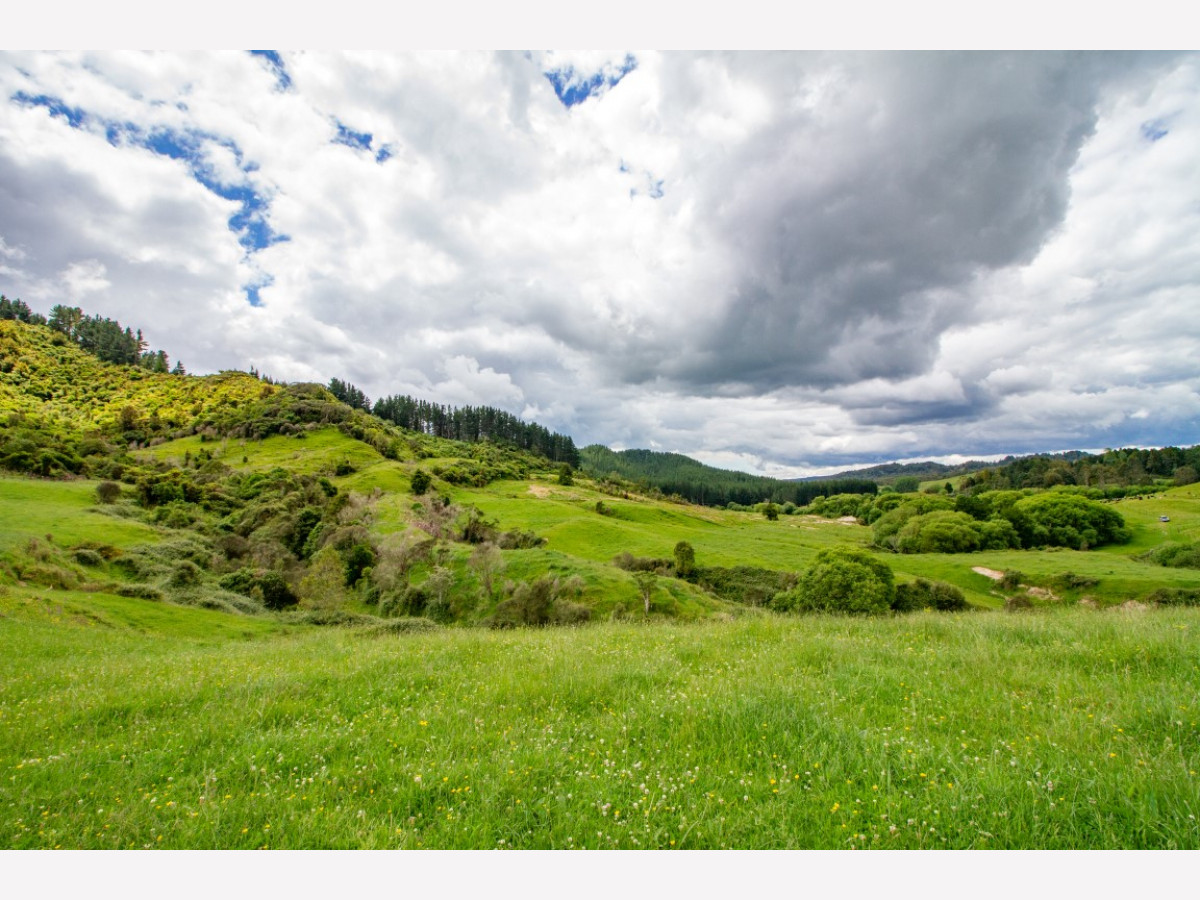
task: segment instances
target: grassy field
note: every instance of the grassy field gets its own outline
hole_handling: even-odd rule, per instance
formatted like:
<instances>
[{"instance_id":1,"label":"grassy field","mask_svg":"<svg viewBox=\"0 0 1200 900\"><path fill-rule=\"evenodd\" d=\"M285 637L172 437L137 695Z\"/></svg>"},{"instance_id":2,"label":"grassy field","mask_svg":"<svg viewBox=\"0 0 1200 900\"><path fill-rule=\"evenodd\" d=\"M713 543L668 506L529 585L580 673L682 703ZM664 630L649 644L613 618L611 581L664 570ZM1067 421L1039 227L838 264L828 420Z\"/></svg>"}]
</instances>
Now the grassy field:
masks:
<instances>
[{"instance_id":1,"label":"grassy field","mask_svg":"<svg viewBox=\"0 0 1200 900\"><path fill-rule=\"evenodd\" d=\"M33 538L41 539L48 535L65 547L88 543L102 543L120 547L156 541L160 533L151 526L135 521L116 518L104 514L96 501L96 482L39 480L0 475L0 552L14 548Z\"/></svg>"},{"instance_id":2,"label":"grassy field","mask_svg":"<svg viewBox=\"0 0 1200 900\"><path fill-rule=\"evenodd\" d=\"M1129 605L1159 587L1200 588L1200 571L1154 566L1136 557L1164 543L1200 540L1200 486L1117 504L1133 535L1131 543L1085 552L1061 550L879 556L904 580L920 576L956 583L976 608L970 612L881 618L783 617L719 600L679 578L657 577L647 622L635 579L611 563L617 554L669 558L677 541L692 543L699 566L754 566L800 572L825 546L870 544L868 527L805 516L761 516L603 493L584 477L567 487L543 475L476 488L436 486L462 507L474 505L503 529L527 529L547 538L542 548L504 551L504 578L525 583L544 574L580 577L593 623L583 627L498 631L458 626L404 634L378 627L320 628L284 614L243 615L112 594L127 578L112 563L94 564L60 590L49 576L83 545L135 554L179 542L186 533L103 512L93 482L0 478L0 613L0 835L8 848L1200 848L1200 610ZM390 459L331 428L304 436L221 442L187 438L139 452L178 461L206 450L235 469L287 469L331 478L340 491L370 498L368 528L383 542L412 528L411 473L452 459ZM1008 612L994 583L973 567L1020 571L1034 585L1070 572L1095 583L1059 589L1032 609ZM468 544L446 544L445 564L465 579ZM353 599L348 612L375 612Z\"/></svg>"},{"instance_id":3,"label":"grassy field","mask_svg":"<svg viewBox=\"0 0 1200 900\"><path fill-rule=\"evenodd\" d=\"M924 614L872 621L819 617L647 626L619 624L509 632L451 629L429 634L382 636L342 629L294 629L272 622L221 629L224 614L75 595L49 598L7 587L0 599L0 833L9 848L802 848L1200 848L1200 648L1198 611L1060 609L1020 613Z\"/></svg>"}]
</instances>

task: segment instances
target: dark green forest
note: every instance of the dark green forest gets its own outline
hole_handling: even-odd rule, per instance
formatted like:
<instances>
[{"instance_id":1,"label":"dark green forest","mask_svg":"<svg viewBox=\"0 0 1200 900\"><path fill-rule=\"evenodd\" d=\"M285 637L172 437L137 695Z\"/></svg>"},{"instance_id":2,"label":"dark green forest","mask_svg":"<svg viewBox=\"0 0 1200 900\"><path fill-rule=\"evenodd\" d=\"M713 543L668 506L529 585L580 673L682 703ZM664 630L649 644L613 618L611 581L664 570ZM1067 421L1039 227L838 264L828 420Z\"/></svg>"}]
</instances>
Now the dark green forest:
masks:
<instances>
[{"instance_id":1,"label":"dark green forest","mask_svg":"<svg viewBox=\"0 0 1200 900\"><path fill-rule=\"evenodd\" d=\"M575 467L580 466L580 455L570 436L552 432L540 425L526 422L503 410L486 406L457 408L421 400L408 396L388 396L375 402L369 409L372 414L405 430L419 432L442 438L472 443L488 441L507 444L535 453L557 463L566 463ZM366 409L367 398L356 388L334 379L328 388L334 395L350 405ZM345 392L346 396L339 396L339 387Z\"/></svg>"},{"instance_id":2,"label":"dark green forest","mask_svg":"<svg viewBox=\"0 0 1200 900\"><path fill-rule=\"evenodd\" d=\"M1077 486L1102 489L1107 496L1118 497L1126 494L1123 488L1152 487L1160 483L1186 485L1200 480L1200 445L1184 448L1171 446L1155 449L1125 448L1107 450L1100 454L1072 453L1008 458L994 467L981 470L963 479L959 486L960 491L997 490L1014 490L1063 486Z\"/></svg>"},{"instance_id":3,"label":"dark green forest","mask_svg":"<svg viewBox=\"0 0 1200 900\"><path fill-rule=\"evenodd\" d=\"M869 479L850 478L815 481L787 481L710 467L683 455L646 450L613 451L601 445L591 445L581 450L582 469L595 478L618 477L643 488L653 488L669 496L673 495L698 504L712 506L733 504L747 506L765 502L803 506L817 497L839 494L876 494L878 485Z\"/></svg>"}]
</instances>

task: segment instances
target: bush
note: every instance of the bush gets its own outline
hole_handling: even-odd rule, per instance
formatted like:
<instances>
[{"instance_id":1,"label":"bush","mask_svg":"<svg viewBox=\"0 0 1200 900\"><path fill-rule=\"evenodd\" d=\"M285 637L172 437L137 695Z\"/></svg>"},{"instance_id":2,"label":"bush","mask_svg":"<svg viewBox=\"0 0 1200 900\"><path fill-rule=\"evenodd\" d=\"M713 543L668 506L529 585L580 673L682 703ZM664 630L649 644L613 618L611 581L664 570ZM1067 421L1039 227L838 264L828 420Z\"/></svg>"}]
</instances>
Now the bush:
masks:
<instances>
[{"instance_id":1,"label":"bush","mask_svg":"<svg viewBox=\"0 0 1200 900\"><path fill-rule=\"evenodd\" d=\"M250 570L243 568L220 578L218 584L222 589L247 596L251 596L251 592L258 582L257 578Z\"/></svg>"},{"instance_id":2,"label":"bush","mask_svg":"<svg viewBox=\"0 0 1200 900\"><path fill-rule=\"evenodd\" d=\"M1081 589L1095 586L1099 583L1099 579L1088 576L1083 576L1069 572L1065 572L1054 576L1050 581L1053 586L1061 590Z\"/></svg>"},{"instance_id":3,"label":"bush","mask_svg":"<svg viewBox=\"0 0 1200 900\"><path fill-rule=\"evenodd\" d=\"M167 580L168 587L177 588L190 587L199 583L201 579L201 570L194 562L184 559L175 564Z\"/></svg>"},{"instance_id":4,"label":"bush","mask_svg":"<svg viewBox=\"0 0 1200 900\"><path fill-rule=\"evenodd\" d=\"M931 595L933 608L942 611L960 611L970 608L965 596L961 590L954 586L944 582L936 581L931 584Z\"/></svg>"},{"instance_id":5,"label":"bush","mask_svg":"<svg viewBox=\"0 0 1200 900\"><path fill-rule=\"evenodd\" d=\"M559 594L563 586L556 577L544 575L531 582L516 585L510 596L499 603L491 620L492 627L537 626L549 624L553 621L563 624L583 621L590 617L590 611L578 604L560 599Z\"/></svg>"},{"instance_id":6,"label":"bush","mask_svg":"<svg viewBox=\"0 0 1200 900\"><path fill-rule=\"evenodd\" d=\"M519 530L512 530L499 535L497 543L500 548L505 550L518 549L531 549L536 548L546 543L546 539L531 531Z\"/></svg>"},{"instance_id":7,"label":"bush","mask_svg":"<svg viewBox=\"0 0 1200 900\"><path fill-rule=\"evenodd\" d=\"M344 554L344 572L345 586L354 587L363 576L364 572L374 565L377 557L374 550L368 543L358 542L348 547Z\"/></svg>"},{"instance_id":8,"label":"bush","mask_svg":"<svg viewBox=\"0 0 1200 900\"><path fill-rule=\"evenodd\" d=\"M96 491L97 498L100 503L107 504L111 504L117 501L121 494L121 489L120 485L112 481L103 481L97 486Z\"/></svg>"},{"instance_id":9,"label":"bush","mask_svg":"<svg viewBox=\"0 0 1200 900\"><path fill-rule=\"evenodd\" d=\"M653 572L661 574L668 574L673 568L674 564L672 560L660 558L635 557L628 551L624 551L613 559L613 565L626 571L635 572Z\"/></svg>"},{"instance_id":10,"label":"bush","mask_svg":"<svg viewBox=\"0 0 1200 900\"><path fill-rule=\"evenodd\" d=\"M117 595L127 597L157 601L162 601L164 598L163 592L157 588L149 585L139 584L126 584L118 587L114 591Z\"/></svg>"},{"instance_id":11,"label":"bush","mask_svg":"<svg viewBox=\"0 0 1200 900\"><path fill-rule=\"evenodd\" d=\"M853 614L881 614L891 609L895 598L894 579L890 568L864 551L846 547L835 547L822 550L794 589L779 595L772 602L772 606L780 610L848 613Z\"/></svg>"},{"instance_id":12,"label":"bush","mask_svg":"<svg viewBox=\"0 0 1200 900\"><path fill-rule=\"evenodd\" d=\"M1155 591L1146 597L1146 601L1153 604L1163 606L1200 606L1200 589L1171 589L1163 588Z\"/></svg>"},{"instance_id":13,"label":"bush","mask_svg":"<svg viewBox=\"0 0 1200 900\"><path fill-rule=\"evenodd\" d=\"M1025 576L1021 572L1014 570L1009 570L1004 572L1002 576L996 583L1001 590L1018 590Z\"/></svg>"},{"instance_id":14,"label":"bush","mask_svg":"<svg viewBox=\"0 0 1200 900\"><path fill-rule=\"evenodd\" d=\"M926 514L915 516L902 527L897 535L895 547L902 553L955 553L974 552L980 548L979 523L966 513L949 510L937 510Z\"/></svg>"},{"instance_id":15,"label":"bush","mask_svg":"<svg viewBox=\"0 0 1200 900\"><path fill-rule=\"evenodd\" d=\"M1068 493L1054 492L1031 496L1017 502L1012 509L1028 522L1029 539L1024 541L1026 546L1063 546L1078 550L1084 550L1104 544L1127 542L1131 536L1124 526L1124 518L1113 509L1098 502Z\"/></svg>"},{"instance_id":16,"label":"bush","mask_svg":"<svg viewBox=\"0 0 1200 900\"><path fill-rule=\"evenodd\" d=\"M696 584L723 600L755 606L767 606L778 593L789 591L796 586L797 576L793 573L749 566L729 567L701 567L696 570Z\"/></svg>"},{"instance_id":17,"label":"bush","mask_svg":"<svg viewBox=\"0 0 1200 900\"><path fill-rule=\"evenodd\" d=\"M411 491L414 495L419 496L425 494L429 488L432 482L431 476L422 469L417 468L414 472L411 478Z\"/></svg>"},{"instance_id":18,"label":"bush","mask_svg":"<svg viewBox=\"0 0 1200 900\"><path fill-rule=\"evenodd\" d=\"M923 609L935 609L941 611L955 611L965 609L969 606L962 591L948 583L917 578L914 582L897 585L893 609L899 612L907 612Z\"/></svg>"},{"instance_id":19,"label":"bush","mask_svg":"<svg viewBox=\"0 0 1200 900\"><path fill-rule=\"evenodd\" d=\"M79 548L74 551L74 557L76 561L82 565L90 567L97 567L103 565L105 559L98 551L86 548Z\"/></svg>"},{"instance_id":20,"label":"bush","mask_svg":"<svg viewBox=\"0 0 1200 900\"><path fill-rule=\"evenodd\" d=\"M1140 557L1161 566L1177 568L1200 568L1200 542L1191 544L1168 544L1147 553Z\"/></svg>"},{"instance_id":21,"label":"bush","mask_svg":"<svg viewBox=\"0 0 1200 900\"><path fill-rule=\"evenodd\" d=\"M258 579L258 586L262 594L263 603L269 610L281 610L298 604L298 599L282 576L278 572L268 571Z\"/></svg>"},{"instance_id":22,"label":"bush","mask_svg":"<svg viewBox=\"0 0 1200 900\"><path fill-rule=\"evenodd\" d=\"M676 575L681 578L689 578L695 571L695 550L687 541L680 541L674 546L675 569Z\"/></svg>"}]
</instances>

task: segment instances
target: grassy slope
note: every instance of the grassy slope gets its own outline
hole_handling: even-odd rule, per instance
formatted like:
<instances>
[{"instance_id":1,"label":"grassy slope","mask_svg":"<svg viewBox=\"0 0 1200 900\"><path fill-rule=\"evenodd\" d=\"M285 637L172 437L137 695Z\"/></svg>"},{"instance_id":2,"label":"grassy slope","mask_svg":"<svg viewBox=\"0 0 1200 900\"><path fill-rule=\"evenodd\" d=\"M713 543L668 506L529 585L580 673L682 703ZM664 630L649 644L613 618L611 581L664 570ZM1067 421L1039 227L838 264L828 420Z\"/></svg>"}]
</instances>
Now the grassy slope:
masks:
<instances>
[{"instance_id":1,"label":"grassy slope","mask_svg":"<svg viewBox=\"0 0 1200 900\"><path fill-rule=\"evenodd\" d=\"M157 540L159 532L149 525L103 514L96 501L96 482L35 480L0 474L0 552L14 548L31 538L42 538L50 534L59 545L70 547L85 543L93 543L124 547Z\"/></svg>"}]
</instances>

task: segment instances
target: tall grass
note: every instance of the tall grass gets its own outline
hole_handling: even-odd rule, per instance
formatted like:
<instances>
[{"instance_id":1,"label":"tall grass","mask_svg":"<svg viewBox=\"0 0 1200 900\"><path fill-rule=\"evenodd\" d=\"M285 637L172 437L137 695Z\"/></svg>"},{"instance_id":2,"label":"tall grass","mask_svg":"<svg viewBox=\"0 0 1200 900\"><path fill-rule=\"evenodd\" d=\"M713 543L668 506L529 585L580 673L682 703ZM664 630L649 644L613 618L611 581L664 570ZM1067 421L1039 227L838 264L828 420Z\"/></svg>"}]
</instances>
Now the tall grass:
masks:
<instances>
[{"instance_id":1,"label":"tall grass","mask_svg":"<svg viewBox=\"0 0 1200 900\"><path fill-rule=\"evenodd\" d=\"M371 637L345 630L274 632L251 639L198 641L190 624L149 631L34 617L10 598L0 619L0 832L7 847L344 848L968 848L1200 848L1199 614L1193 610L930 614L879 620L762 617L723 623L643 626L617 623L571 629L494 632L462 630Z\"/></svg>"}]
</instances>

